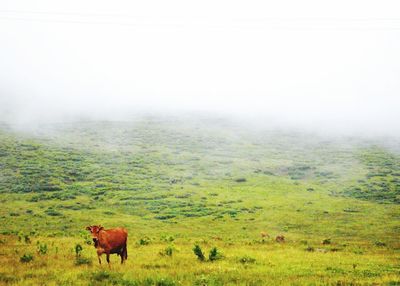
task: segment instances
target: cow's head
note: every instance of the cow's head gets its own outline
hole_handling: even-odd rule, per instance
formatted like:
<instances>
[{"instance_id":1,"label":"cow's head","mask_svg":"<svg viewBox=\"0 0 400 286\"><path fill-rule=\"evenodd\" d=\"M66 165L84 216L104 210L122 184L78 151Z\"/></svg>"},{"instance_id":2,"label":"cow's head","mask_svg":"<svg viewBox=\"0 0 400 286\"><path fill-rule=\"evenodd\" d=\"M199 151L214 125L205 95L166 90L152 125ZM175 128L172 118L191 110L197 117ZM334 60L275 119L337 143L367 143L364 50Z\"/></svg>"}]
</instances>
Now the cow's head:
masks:
<instances>
[{"instance_id":1,"label":"cow's head","mask_svg":"<svg viewBox=\"0 0 400 286\"><path fill-rule=\"evenodd\" d=\"M94 246L97 247L98 245L99 236L99 232L104 229L101 225L96 226L96 225L94 226L88 226L87 225L86 230L89 230L91 234L93 242L94 242Z\"/></svg>"}]
</instances>

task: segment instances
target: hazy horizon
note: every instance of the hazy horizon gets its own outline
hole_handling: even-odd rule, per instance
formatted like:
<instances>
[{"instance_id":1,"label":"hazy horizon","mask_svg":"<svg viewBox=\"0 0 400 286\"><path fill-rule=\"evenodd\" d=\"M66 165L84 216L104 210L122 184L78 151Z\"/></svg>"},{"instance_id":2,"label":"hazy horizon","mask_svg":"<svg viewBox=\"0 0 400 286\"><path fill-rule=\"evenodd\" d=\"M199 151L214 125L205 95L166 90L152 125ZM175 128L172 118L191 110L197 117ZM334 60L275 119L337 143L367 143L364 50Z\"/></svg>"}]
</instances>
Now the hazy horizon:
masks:
<instances>
[{"instance_id":1,"label":"hazy horizon","mask_svg":"<svg viewBox=\"0 0 400 286\"><path fill-rule=\"evenodd\" d=\"M278 126L338 134L358 134L400 137L400 19L397 12L400 5L395 1L386 1L377 5L372 1L338 1L334 3L285 1L277 3L252 2L247 4L229 1L193 3L152 1L146 3L122 1L112 5L105 1L71 1L60 3L49 1L3 1L0 6L0 121L23 128L42 123L83 119L100 120L126 120L136 114L206 114L246 121L251 125L266 127Z\"/></svg>"}]
</instances>

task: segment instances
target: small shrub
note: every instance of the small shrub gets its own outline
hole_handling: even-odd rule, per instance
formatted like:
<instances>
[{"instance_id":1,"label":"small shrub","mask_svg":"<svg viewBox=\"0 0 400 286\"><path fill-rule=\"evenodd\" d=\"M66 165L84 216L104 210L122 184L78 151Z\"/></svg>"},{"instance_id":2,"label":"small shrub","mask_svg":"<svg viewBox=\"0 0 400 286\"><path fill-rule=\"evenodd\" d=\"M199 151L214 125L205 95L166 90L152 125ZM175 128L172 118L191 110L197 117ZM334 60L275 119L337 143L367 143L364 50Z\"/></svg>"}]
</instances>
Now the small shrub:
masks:
<instances>
[{"instance_id":1,"label":"small shrub","mask_svg":"<svg viewBox=\"0 0 400 286\"><path fill-rule=\"evenodd\" d=\"M138 242L139 245L146 245L150 244L151 241L149 237L143 237L145 238L141 238Z\"/></svg>"},{"instance_id":2,"label":"small shrub","mask_svg":"<svg viewBox=\"0 0 400 286\"><path fill-rule=\"evenodd\" d=\"M99 283L97 282L102 282L106 280L111 281L115 279L115 274L109 272L104 270L100 270L100 271L93 272L91 275L91 280L94 282Z\"/></svg>"},{"instance_id":3,"label":"small shrub","mask_svg":"<svg viewBox=\"0 0 400 286\"><path fill-rule=\"evenodd\" d=\"M353 253L360 255L363 255L364 253L365 252L361 249L355 249L354 248Z\"/></svg>"},{"instance_id":4,"label":"small shrub","mask_svg":"<svg viewBox=\"0 0 400 286\"><path fill-rule=\"evenodd\" d=\"M358 210L350 208L347 208L342 210L345 212L352 213L357 213L361 211Z\"/></svg>"},{"instance_id":5,"label":"small shrub","mask_svg":"<svg viewBox=\"0 0 400 286\"><path fill-rule=\"evenodd\" d=\"M220 286L227 285L226 281L223 280L223 278L213 275L206 275L202 274L198 277L196 277L196 279L193 284L193 286L203 286L207 285ZM247 285L263 285L260 283L258 284L254 284L250 283Z\"/></svg>"},{"instance_id":6,"label":"small shrub","mask_svg":"<svg viewBox=\"0 0 400 286\"><path fill-rule=\"evenodd\" d=\"M380 241L376 241L374 244L377 246L383 247L386 246L386 243Z\"/></svg>"},{"instance_id":7,"label":"small shrub","mask_svg":"<svg viewBox=\"0 0 400 286\"><path fill-rule=\"evenodd\" d=\"M143 280L138 280L120 279L118 280L114 279L114 284L112 285L134 286L173 286L177 285L172 279L168 278L146 278Z\"/></svg>"},{"instance_id":8,"label":"small shrub","mask_svg":"<svg viewBox=\"0 0 400 286\"><path fill-rule=\"evenodd\" d=\"M84 238L84 240L85 244L90 245L92 245L93 242L91 238L89 237L88 237Z\"/></svg>"},{"instance_id":9,"label":"small shrub","mask_svg":"<svg viewBox=\"0 0 400 286\"><path fill-rule=\"evenodd\" d=\"M167 246L162 252L161 250L159 254L163 256L172 256L175 251L175 248L172 246Z\"/></svg>"},{"instance_id":10,"label":"small shrub","mask_svg":"<svg viewBox=\"0 0 400 286\"><path fill-rule=\"evenodd\" d=\"M222 254L219 252L218 251L216 247L213 247L210 251L209 255L209 259L210 261L214 261L222 258Z\"/></svg>"},{"instance_id":11,"label":"small shrub","mask_svg":"<svg viewBox=\"0 0 400 286\"><path fill-rule=\"evenodd\" d=\"M4 284L7 285L18 285L16 284L20 278L15 277L15 275L9 275L2 273L0 273L0 282L6 283Z\"/></svg>"},{"instance_id":12,"label":"small shrub","mask_svg":"<svg viewBox=\"0 0 400 286\"><path fill-rule=\"evenodd\" d=\"M92 262L89 258L83 257L76 257L75 261L75 265L77 266L82 265L91 265L92 263Z\"/></svg>"},{"instance_id":13,"label":"small shrub","mask_svg":"<svg viewBox=\"0 0 400 286\"><path fill-rule=\"evenodd\" d=\"M83 249L83 248L80 244L76 244L75 248L76 258L79 258Z\"/></svg>"},{"instance_id":14,"label":"small shrub","mask_svg":"<svg viewBox=\"0 0 400 286\"><path fill-rule=\"evenodd\" d=\"M62 216L62 213L55 210L51 208L49 208L44 212L49 216Z\"/></svg>"},{"instance_id":15,"label":"small shrub","mask_svg":"<svg viewBox=\"0 0 400 286\"><path fill-rule=\"evenodd\" d=\"M20 262L24 263L28 263L32 261L33 259L34 258L32 254L24 254L24 255L20 257Z\"/></svg>"},{"instance_id":16,"label":"small shrub","mask_svg":"<svg viewBox=\"0 0 400 286\"><path fill-rule=\"evenodd\" d=\"M81 234L80 234L83 239L84 243L88 245L91 245L93 241L91 235L86 232L81 232Z\"/></svg>"},{"instance_id":17,"label":"small shrub","mask_svg":"<svg viewBox=\"0 0 400 286\"><path fill-rule=\"evenodd\" d=\"M331 244L331 239L330 238L328 239L324 239L322 242L323 245L327 245Z\"/></svg>"},{"instance_id":18,"label":"small shrub","mask_svg":"<svg viewBox=\"0 0 400 286\"><path fill-rule=\"evenodd\" d=\"M160 220L166 220L171 219L177 217L174 215L158 215L160 216L156 216L153 218Z\"/></svg>"},{"instance_id":19,"label":"small shrub","mask_svg":"<svg viewBox=\"0 0 400 286\"><path fill-rule=\"evenodd\" d=\"M30 239L29 235L25 234L24 237L24 242L27 243L31 243L31 237Z\"/></svg>"},{"instance_id":20,"label":"small shrub","mask_svg":"<svg viewBox=\"0 0 400 286\"><path fill-rule=\"evenodd\" d=\"M251 264L256 262L256 259L246 255L246 256L241 257L239 260L240 263L245 264Z\"/></svg>"},{"instance_id":21,"label":"small shrub","mask_svg":"<svg viewBox=\"0 0 400 286\"><path fill-rule=\"evenodd\" d=\"M30 239L29 235L24 235L24 241L26 244L30 244L31 243L31 239Z\"/></svg>"},{"instance_id":22,"label":"small shrub","mask_svg":"<svg viewBox=\"0 0 400 286\"><path fill-rule=\"evenodd\" d=\"M165 254L169 256L172 256L174 250L173 247L170 246L165 249Z\"/></svg>"},{"instance_id":23,"label":"small shrub","mask_svg":"<svg viewBox=\"0 0 400 286\"><path fill-rule=\"evenodd\" d=\"M42 245L39 241L37 244L37 250L38 254L43 255L45 255L46 254L48 249L47 244L43 243Z\"/></svg>"},{"instance_id":24,"label":"small shrub","mask_svg":"<svg viewBox=\"0 0 400 286\"><path fill-rule=\"evenodd\" d=\"M308 246L305 250L309 252L314 252L315 251L314 247L310 246Z\"/></svg>"},{"instance_id":25,"label":"small shrub","mask_svg":"<svg viewBox=\"0 0 400 286\"><path fill-rule=\"evenodd\" d=\"M330 273L341 274L345 274L346 272L346 271L340 268L334 267L328 267L327 266L326 271L332 272Z\"/></svg>"},{"instance_id":26,"label":"small shrub","mask_svg":"<svg viewBox=\"0 0 400 286\"><path fill-rule=\"evenodd\" d=\"M161 239L162 241L169 242L173 242L175 240L174 236L170 236L172 235L168 236L162 236Z\"/></svg>"},{"instance_id":27,"label":"small shrub","mask_svg":"<svg viewBox=\"0 0 400 286\"><path fill-rule=\"evenodd\" d=\"M195 245L193 249L194 254L197 256L198 260L203 261L205 260L205 257L203 252L200 246L199 245Z\"/></svg>"},{"instance_id":28,"label":"small shrub","mask_svg":"<svg viewBox=\"0 0 400 286\"><path fill-rule=\"evenodd\" d=\"M21 243L22 241L25 242L26 244L30 244L31 243L31 239L30 239L29 235L21 233L20 233L18 237L18 239Z\"/></svg>"}]
</instances>

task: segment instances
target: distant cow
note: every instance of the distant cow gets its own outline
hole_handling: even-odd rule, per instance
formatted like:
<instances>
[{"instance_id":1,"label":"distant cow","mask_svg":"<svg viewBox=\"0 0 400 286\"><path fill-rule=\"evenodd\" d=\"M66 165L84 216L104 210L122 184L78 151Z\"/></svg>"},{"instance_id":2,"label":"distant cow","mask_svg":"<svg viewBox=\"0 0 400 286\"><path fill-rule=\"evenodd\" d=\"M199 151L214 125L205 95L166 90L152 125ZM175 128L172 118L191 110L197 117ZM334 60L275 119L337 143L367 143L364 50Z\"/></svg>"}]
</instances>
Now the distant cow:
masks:
<instances>
[{"instance_id":1,"label":"distant cow","mask_svg":"<svg viewBox=\"0 0 400 286\"><path fill-rule=\"evenodd\" d=\"M282 235L278 235L277 237L276 235L275 241L279 243L281 243L285 242L285 237Z\"/></svg>"},{"instance_id":2,"label":"distant cow","mask_svg":"<svg viewBox=\"0 0 400 286\"><path fill-rule=\"evenodd\" d=\"M263 231L261 232L260 233L262 240L264 240L266 238L270 238L269 234Z\"/></svg>"},{"instance_id":3,"label":"distant cow","mask_svg":"<svg viewBox=\"0 0 400 286\"><path fill-rule=\"evenodd\" d=\"M126 229L122 228L106 229L100 225L96 226L89 226L85 229L90 231L94 244L94 246L97 250L98 260L101 265L101 255L105 252L108 265L110 262L110 254L118 254L121 258L121 265L127 258L127 238L128 234Z\"/></svg>"}]
</instances>

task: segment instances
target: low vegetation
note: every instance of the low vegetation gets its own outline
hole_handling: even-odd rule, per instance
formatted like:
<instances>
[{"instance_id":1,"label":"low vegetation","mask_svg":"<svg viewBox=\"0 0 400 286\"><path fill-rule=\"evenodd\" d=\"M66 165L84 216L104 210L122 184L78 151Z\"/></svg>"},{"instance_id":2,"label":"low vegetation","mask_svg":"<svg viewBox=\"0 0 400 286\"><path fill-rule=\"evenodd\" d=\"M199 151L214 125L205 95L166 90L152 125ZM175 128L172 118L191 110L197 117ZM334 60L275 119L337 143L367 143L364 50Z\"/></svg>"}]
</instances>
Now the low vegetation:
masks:
<instances>
[{"instance_id":1,"label":"low vegetation","mask_svg":"<svg viewBox=\"0 0 400 286\"><path fill-rule=\"evenodd\" d=\"M356 285L360 284L395 285L400 284L400 210L399 206L400 184L400 144L394 140L389 147L386 141L353 139L326 139L313 135L260 130L256 131L227 122L198 119L147 118L130 122L90 122L44 126L35 133L18 133L4 126L0 130L0 266L0 284L21 285L264 285ZM99 223L107 227L123 226L128 230L128 260L121 266L117 255L111 255L111 267L98 265L96 252L85 226ZM284 242L276 243L276 236L284 236Z\"/></svg>"}]
</instances>

